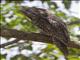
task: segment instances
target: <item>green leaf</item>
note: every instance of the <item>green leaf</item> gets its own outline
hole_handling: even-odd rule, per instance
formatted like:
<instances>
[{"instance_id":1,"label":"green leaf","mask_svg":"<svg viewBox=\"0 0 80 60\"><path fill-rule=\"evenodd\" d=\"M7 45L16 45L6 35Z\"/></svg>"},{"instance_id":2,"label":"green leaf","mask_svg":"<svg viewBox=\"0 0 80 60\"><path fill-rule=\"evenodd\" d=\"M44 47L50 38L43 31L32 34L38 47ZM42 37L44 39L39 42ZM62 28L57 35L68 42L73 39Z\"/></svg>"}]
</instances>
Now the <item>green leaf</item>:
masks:
<instances>
[{"instance_id":1,"label":"green leaf","mask_svg":"<svg viewBox=\"0 0 80 60\"><path fill-rule=\"evenodd\" d=\"M64 12L58 11L55 13L55 15L60 17L66 19L68 18L66 14Z\"/></svg>"},{"instance_id":2,"label":"green leaf","mask_svg":"<svg viewBox=\"0 0 80 60\"><path fill-rule=\"evenodd\" d=\"M66 9L69 9L71 4L71 0L63 0L64 5Z\"/></svg>"},{"instance_id":3,"label":"green leaf","mask_svg":"<svg viewBox=\"0 0 80 60\"><path fill-rule=\"evenodd\" d=\"M6 55L4 55L0 54L0 59L2 60L6 60Z\"/></svg>"}]
</instances>

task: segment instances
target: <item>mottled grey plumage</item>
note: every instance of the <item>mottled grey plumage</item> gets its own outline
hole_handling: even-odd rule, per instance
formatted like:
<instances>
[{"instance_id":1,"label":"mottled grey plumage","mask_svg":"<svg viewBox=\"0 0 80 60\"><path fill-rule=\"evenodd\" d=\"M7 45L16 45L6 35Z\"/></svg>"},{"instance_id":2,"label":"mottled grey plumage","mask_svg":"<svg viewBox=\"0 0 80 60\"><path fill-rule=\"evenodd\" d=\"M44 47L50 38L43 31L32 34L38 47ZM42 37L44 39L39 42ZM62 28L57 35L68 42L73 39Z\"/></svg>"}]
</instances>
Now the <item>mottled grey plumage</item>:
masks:
<instances>
[{"instance_id":1,"label":"mottled grey plumage","mask_svg":"<svg viewBox=\"0 0 80 60\"><path fill-rule=\"evenodd\" d=\"M21 10L23 13L31 19L33 24L34 24L40 28L44 34L51 36L52 36L53 43L55 43L60 50L61 50L66 57L68 54L68 52L67 45L69 41L69 37L67 29L65 23L61 21L61 19L53 15L47 11L47 10L33 7L29 8L26 9L24 7L23 10Z\"/></svg>"}]
</instances>

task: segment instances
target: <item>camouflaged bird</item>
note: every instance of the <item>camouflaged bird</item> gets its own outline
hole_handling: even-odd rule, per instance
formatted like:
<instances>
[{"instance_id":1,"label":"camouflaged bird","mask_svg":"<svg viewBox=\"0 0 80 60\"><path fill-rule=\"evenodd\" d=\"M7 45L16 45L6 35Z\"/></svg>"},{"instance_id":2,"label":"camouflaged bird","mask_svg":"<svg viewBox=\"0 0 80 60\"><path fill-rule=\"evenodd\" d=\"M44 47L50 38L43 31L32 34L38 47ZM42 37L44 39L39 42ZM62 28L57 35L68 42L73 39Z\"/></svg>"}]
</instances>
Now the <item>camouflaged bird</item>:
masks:
<instances>
[{"instance_id":1,"label":"camouflaged bird","mask_svg":"<svg viewBox=\"0 0 80 60\"><path fill-rule=\"evenodd\" d=\"M32 23L38 27L39 28L40 28L43 33L52 37L53 43L56 44L57 47L62 51L65 56L69 55L68 54L68 50L67 45L70 39L69 38L68 32L65 24L60 18L52 14L48 11L44 9L33 7L28 8L26 9L27 8L22 8L21 12L25 14L25 15L31 19Z\"/></svg>"}]
</instances>

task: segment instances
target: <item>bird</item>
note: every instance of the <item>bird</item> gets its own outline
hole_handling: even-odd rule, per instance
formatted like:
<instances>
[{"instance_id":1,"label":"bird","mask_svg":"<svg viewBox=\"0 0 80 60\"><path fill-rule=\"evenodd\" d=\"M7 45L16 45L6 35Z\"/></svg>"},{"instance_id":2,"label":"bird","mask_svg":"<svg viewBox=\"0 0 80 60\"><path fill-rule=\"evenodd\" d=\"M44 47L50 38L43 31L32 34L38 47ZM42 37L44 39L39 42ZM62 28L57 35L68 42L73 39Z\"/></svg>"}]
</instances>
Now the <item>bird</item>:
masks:
<instances>
[{"instance_id":1,"label":"bird","mask_svg":"<svg viewBox=\"0 0 80 60\"><path fill-rule=\"evenodd\" d=\"M41 31L42 33L52 37L52 39L53 43L57 46L64 55L64 56L68 56L68 54L69 54L67 45L70 40L69 33L68 35L68 30L66 24L60 19L61 18L51 13L49 10L35 7L24 8L24 6L21 10L22 13L31 19L32 23L38 27Z\"/></svg>"}]
</instances>

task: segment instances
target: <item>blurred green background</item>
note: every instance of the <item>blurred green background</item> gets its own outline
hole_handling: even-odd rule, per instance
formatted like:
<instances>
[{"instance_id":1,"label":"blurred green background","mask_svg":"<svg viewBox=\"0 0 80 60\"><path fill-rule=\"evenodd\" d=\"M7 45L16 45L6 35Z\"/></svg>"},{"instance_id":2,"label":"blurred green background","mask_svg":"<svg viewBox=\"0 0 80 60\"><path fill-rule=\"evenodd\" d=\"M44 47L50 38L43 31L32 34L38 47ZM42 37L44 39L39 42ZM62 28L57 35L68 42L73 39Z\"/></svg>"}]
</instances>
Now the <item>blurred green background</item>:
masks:
<instances>
[{"instance_id":1,"label":"blurred green background","mask_svg":"<svg viewBox=\"0 0 80 60\"><path fill-rule=\"evenodd\" d=\"M19 10L20 7L23 6L27 7L31 7L36 6L34 7L49 9L51 12L59 17L67 24L71 40L72 40L79 44L80 42L80 15L79 17L80 13L80 1L78 0L73 1L71 0L55 0L57 1L51 0L42 0L38 1L30 0L1 0L0 7L1 14L0 15L0 26L6 27L8 28L15 29L23 31L32 32L39 32L39 29L29 21L29 18L28 18L22 14ZM47 44L46 43L27 41L28 42L17 43L10 46L8 46L5 48L1 48L0 51L1 51L0 54L0 59L3 60L65 60L63 55L55 45ZM69 60L80 60L80 50L78 49L69 48L69 52L70 52L68 59L69 57ZM1 41L1 43L4 43L10 41L15 39L13 38L9 38L9 39L2 37L0 37Z\"/></svg>"}]
</instances>

